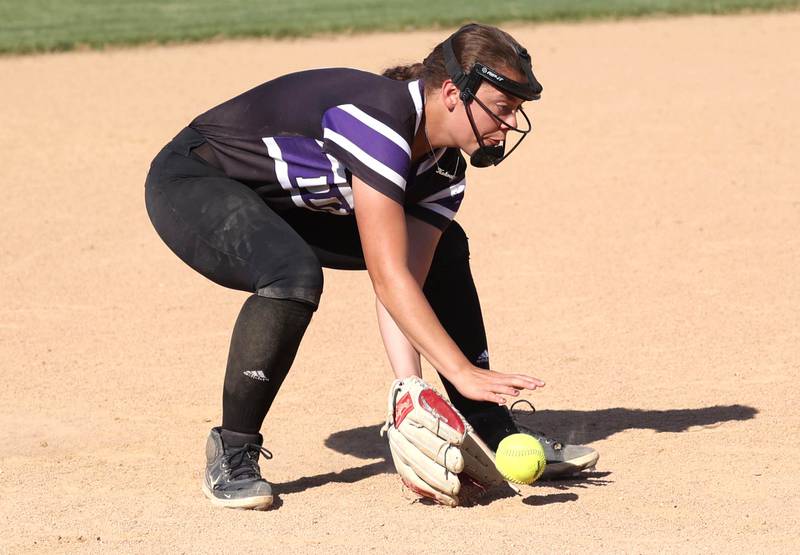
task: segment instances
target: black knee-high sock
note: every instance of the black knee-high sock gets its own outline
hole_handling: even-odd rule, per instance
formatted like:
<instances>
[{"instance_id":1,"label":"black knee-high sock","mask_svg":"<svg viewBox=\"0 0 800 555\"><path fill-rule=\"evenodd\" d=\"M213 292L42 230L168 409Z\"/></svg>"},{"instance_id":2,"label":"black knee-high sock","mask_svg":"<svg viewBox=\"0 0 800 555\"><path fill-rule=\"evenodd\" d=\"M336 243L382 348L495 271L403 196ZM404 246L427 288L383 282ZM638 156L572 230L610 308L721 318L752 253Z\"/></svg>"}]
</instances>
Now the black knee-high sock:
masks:
<instances>
[{"instance_id":1,"label":"black knee-high sock","mask_svg":"<svg viewBox=\"0 0 800 555\"><path fill-rule=\"evenodd\" d=\"M258 433L265 417L295 357L301 340L313 314L314 307L298 301L268 298L252 295L244 304L237 319L232 336L223 392L223 414L222 427L227 430L248 434Z\"/></svg>"},{"instance_id":2,"label":"black knee-high sock","mask_svg":"<svg viewBox=\"0 0 800 555\"><path fill-rule=\"evenodd\" d=\"M470 269L467 239L462 230L457 226L441 239L424 288L424 293L442 325L467 358L475 365L489 370L489 361L486 334L478 295ZM471 400L460 394L453 384L440 374L444 386L452 403L460 411L491 449L496 450L499 443L505 436L518 431L507 409L494 403Z\"/></svg>"}]
</instances>

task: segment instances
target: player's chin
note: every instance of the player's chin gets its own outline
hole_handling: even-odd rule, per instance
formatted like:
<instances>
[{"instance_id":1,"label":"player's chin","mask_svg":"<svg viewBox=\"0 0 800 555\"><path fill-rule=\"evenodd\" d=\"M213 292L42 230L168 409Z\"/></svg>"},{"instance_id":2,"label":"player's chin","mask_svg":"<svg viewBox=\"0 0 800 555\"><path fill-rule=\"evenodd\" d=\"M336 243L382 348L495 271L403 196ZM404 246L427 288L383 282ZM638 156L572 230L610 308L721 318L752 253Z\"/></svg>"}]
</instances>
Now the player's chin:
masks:
<instances>
[{"instance_id":1,"label":"player's chin","mask_svg":"<svg viewBox=\"0 0 800 555\"><path fill-rule=\"evenodd\" d=\"M472 156L481 146L477 141L473 141L464 147L462 147L462 151L466 153L468 156ZM495 141L490 142L482 138L484 146L493 146L498 143Z\"/></svg>"},{"instance_id":2,"label":"player's chin","mask_svg":"<svg viewBox=\"0 0 800 555\"><path fill-rule=\"evenodd\" d=\"M460 145L461 151L465 153L467 157L471 157L481 146L477 140L473 139L472 141L464 145ZM482 137L483 146L488 147L493 147L498 145L503 141L496 138Z\"/></svg>"},{"instance_id":3,"label":"player's chin","mask_svg":"<svg viewBox=\"0 0 800 555\"><path fill-rule=\"evenodd\" d=\"M468 157L473 155L478 149L480 145L475 140L466 144L459 145L461 150Z\"/></svg>"}]
</instances>

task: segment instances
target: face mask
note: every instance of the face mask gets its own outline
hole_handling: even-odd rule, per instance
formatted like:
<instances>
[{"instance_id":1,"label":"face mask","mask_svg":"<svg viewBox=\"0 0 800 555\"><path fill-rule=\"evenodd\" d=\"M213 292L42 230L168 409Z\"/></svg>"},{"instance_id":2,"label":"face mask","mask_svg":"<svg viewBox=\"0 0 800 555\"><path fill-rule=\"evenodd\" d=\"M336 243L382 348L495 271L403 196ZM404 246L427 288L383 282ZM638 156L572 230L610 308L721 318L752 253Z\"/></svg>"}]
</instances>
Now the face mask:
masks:
<instances>
[{"instance_id":1,"label":"face mask","mask_svg":"<svg viewBox=\"0 0 800 555\"><path fill-rule=\"evenodd\" d=\"M476 97L476 93L482 81L486 81L507 94L525 100L539 100L543 88L533 75L530 57L525 49L521 47L516 48L526 75L527 83L521 83L511 79L489 67L477 62L472 67L468 73L464 72L456 58L452 44L453 37L470 26L464 26L443 43L443 53L446 68L453 82L460 91L460 98L464 103L468 118L479 147L471 156L471 165L478 167L485 167L499 164L513 152L532 129L531 122L520 106L519 111L527 124L525 128L509 126ZM504 128L511 132L520 133L520 138L507 153L504 142L494 146L486 146L479 133L472 114L472 102L476 103Z\"/></svg>"}]
</instances>

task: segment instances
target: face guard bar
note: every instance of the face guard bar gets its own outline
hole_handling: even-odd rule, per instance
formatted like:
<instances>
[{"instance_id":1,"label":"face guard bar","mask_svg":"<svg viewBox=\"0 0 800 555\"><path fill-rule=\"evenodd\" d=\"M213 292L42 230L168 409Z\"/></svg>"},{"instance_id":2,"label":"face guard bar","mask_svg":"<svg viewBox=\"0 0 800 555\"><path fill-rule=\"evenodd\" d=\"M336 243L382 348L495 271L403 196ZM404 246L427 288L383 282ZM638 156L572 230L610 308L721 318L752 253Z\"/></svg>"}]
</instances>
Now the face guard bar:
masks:
<instances>
[{"instance_id":1,"label":"face guard bar","mask_svg":"<svg viewBox=\"0 0 800 555\"><path fill-rule=\"evenodd\" d=\"M470 124L479 146L471 156L471 164L476 167L485 167L499 164L515 150L532 128L529 119L520 106L519 111L523 116L527 125L525 129L510 126L496 115L482 102L475 96L482 81L486 81L505 93L527 101L540 99L542 87L533 74L531 64L531 58L525 49L521 47L516 48L517 55L521 58L521 62L528 83L521 83L507 77L493 69L478 62L474 63L469 72L465 74L456 58L452 44L453 34L443 44L443 54L446 68L453 82L460 91L460 98L464 103ZM506 153L505 148L505 141L495 146L486 146L477 130L472 113L471 106L473 100L506 130L518 132L521 136L514 146ZM464 29L463 26L456 34Z\"/></svg>"}]
</instances>

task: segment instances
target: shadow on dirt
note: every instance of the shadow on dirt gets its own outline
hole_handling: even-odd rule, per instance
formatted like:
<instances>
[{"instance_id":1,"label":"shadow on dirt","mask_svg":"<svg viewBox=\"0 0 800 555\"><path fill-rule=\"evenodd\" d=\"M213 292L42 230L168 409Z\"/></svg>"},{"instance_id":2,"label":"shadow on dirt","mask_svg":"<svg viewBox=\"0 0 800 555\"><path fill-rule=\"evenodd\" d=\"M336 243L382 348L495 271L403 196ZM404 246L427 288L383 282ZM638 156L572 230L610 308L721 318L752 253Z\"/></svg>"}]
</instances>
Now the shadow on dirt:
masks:
<instances>
[{"instance_id":1,"label":"shadow on dirt","mask_svg":"<svg viewBox=\"0 0 800 555\"><path fill-rule=\"evenodd\" d=\"M692 409L648 410L617 408L588 411L559 410L515 411L515 417L521 425L535 430L539 430L569 443L589 444L629 429L649 429L663 433L700 432L705 428L713 428L726 422L752 419L759 411L753 407L742 405L728 405ZM340 431L330 435L325 442L325 446L339 453L354 456L365 460L378 459L376 462L335 472L305 477L289 482L273 485L277 494L291 494L332 483L351 483L380 474L394 473L387 442L378 435L383 423ZM586 472L578 477L548 482L548 486L563 489L581 488L607 485L611 481L604 478L611 472ZM529 497L524 500L525 504L536 505L574 501L578 497L573 492ZM689 430L695 427L701 428L697 430Z\"/></svg>"},{"instance_id":2,"label":"shadow on dirt","mask_svg":"<svg viewBox=\"0 0 800 555\"><path fill-rule=\"evenodd\" d=\"M542 506L552 504L565 503L575 501L578 499L578 495L574 493L554 493L556 494L536 495L531 495L523 499L522 502L527 505L534 506Z\"/></svg>"},{"instance_id":3,"label":"shadow on dirt","mask_svg":"<svg viewBox=\"0 0 800 555\"><path fill-rule=\"evenodd\" d=\"M690 432L700 431L704 428L714 428L726 422L750 420L759 412L755 407L736 405L715 406L692 409L648 410L621 408L614 408L590 411L556 410L513 411L518 423L526 427L544 432L567 443L588 444L607 438L617 433L631 429L649 429L657 432L672 433L688 432L690 428L697 427L701 428Z\"/></svg>"},{"instance_id":4,"label":"shadow on dirt","mask_svg":"<svg viewBox=\"0 0 800 555\"><path fill-rule=\"evenodd\" d=\"M380 474L390 473L394 472L394 468L391 462L386 458L381 461L346 469L340 472L333 472L305 477L289 482L276 484L272 484L275 491L279 494L286 494L297 493L309 489L322 486L331 483L352 483ZM387 448L387 456L388 458L388 446Z\"/></svg>"},{"instance_id":5,"label":"shadow on dirt","mask_svg":"<svg viewBox=\"0 0 800 555\"><path fill-rule=\"evenodd\" d=\"M619 432L631 429L651 429L657 432L684 433L693 427L712 428L727 422L753 419L759 411L753 407L740 405L706 407L695 409L649 410L616 408L588 411L558 410L513 411L519 424L532 429L538 430L569 443L587 444L607 438ZM380 424L341 431L331 434L325 442L325 446L337 452L365 459L389 459L389 449L385 440L379 437Z\"/></svg>"},{"instance_id":6,"label":"shadow on dirt","mask_svg":"<svg viewBox=\"0 0 800 555\"><path fill-rule=\"evenodd\" d=\"M584 489L612 484L615 482L607 477L613 473L609 471L585 471L576 475L539 482L533 485L538 485L560 490L579 489Z\"/></svg>"}]
</instances>

